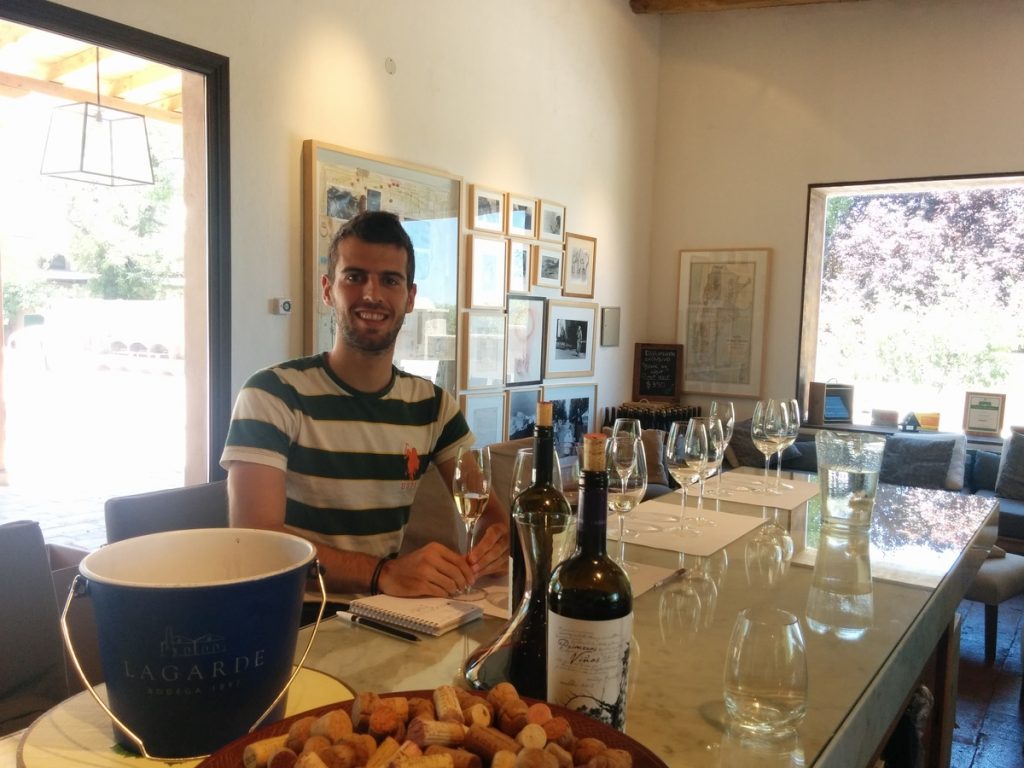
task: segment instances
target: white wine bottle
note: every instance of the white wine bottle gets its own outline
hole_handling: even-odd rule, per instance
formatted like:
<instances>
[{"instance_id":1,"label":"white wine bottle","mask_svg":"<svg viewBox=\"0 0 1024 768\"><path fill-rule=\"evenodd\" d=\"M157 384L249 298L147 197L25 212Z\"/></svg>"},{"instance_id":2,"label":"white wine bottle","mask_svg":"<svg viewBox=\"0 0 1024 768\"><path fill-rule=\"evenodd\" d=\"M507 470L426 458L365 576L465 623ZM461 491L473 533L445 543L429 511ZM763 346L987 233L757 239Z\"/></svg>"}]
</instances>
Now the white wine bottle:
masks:
<instances>
[{"instance_id":1,"label":"white wine bottle","mask_svg":"<svg viewBox=\"0 0 1024 768\"><path fill-rule=\"evenodd\" d=\"M554 569L548 588L547 653L547 696L549 702L583 713L621 730L624 726L629 655L633 621L631 584L627 575L606 553L608 479L605 456L605 435L589 434L584 437L584 451L576 551Z\"/></svg>"}]
</instances>

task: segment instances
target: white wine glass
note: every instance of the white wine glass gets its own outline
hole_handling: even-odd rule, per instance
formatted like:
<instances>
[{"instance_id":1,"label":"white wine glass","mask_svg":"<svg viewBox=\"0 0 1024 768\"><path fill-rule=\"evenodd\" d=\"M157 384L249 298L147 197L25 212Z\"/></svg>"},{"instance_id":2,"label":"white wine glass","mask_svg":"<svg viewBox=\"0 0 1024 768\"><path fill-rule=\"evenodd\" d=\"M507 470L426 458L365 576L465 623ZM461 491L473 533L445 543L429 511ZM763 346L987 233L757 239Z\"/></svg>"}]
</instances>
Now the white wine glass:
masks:
<instances>
[{"instance_id":1,"label":"white wine glass","mask_svg":"<svg viewBox=\"0 0 1024 768\"><path fill-rule=\"evenodd\" d=\"M485 509L489 499L492 480L490 447L486 446L482 448L460 447L458 454L453 475L452 488L455 503L466 528L467 541L466 548L467 553L472 549L475 526ZM460 599L469 600L483 599L485 593L468 586L459 595Z\"/></svg>"},{"instance_id":2,"label":"white wine glass","mask_svg":"<svg viewBox=\"0 0 1024 768\"><path fill-rule=\"evenodd\" d=\"M509 509L519 494L535 483L535 473L533 456L535 450L531 447L518 449L513 464L509 503ZM557 452L553 450L552 463L552 483L555 488L562 489L562 482L560 468Z\"/></svg>"},{"instance_id":3,"label":"white wine glass","mask_svg":"<svg viewBox=\"0 0 1024 768\"><path fill-rule=\"evenodd\" d=\"M635 438L640 438L642 434L642 427L639 419L621 417L616 419L613 424L611 436L613 438L621 434L626 434Z\"/></svg>"},{"instance_id":4,"label":"white wine glass","mask_svg":"<svg viewBox=\"0 0 1024 768\"><path fill-rule=\"evenodd\" d=\"M707 463L704 473L705 487L707 481L713 476L717 478L717 486L716 499L718 499L721 486L720 477L726 449L724 430L721 420L716 417L704 417L707 432L708 446L708 456Z\"/></svg>"},{"instance_id":5,"label":"white wine glass","mask_svg":"<svg viewBox=\"0 0 1024 768\"><path fill-rule=\"evenodd\" d=\"M703 499L705 479L707 475L710 452L710 443L707 417L696 417L689 420L684 438L684 445L683 449L686 463L696 473L698 486L697 515L689 519L693 522L705 526L712 526L716 523L703 515Z\"/></svg>"},{"instance_id":6,"label":"white wine glass","mask_svg":"<svg viewBox=\"0 0 1024 768\"><path fill-rule=\"evenodd\" d=\"M777 495L782 492L769 483L770 459L775 452L780 441L785 433L786 425L786 413L787 409L784 404L772 399L760 401L756 404L751 423L751 436L753 444L765 457L763 484L759 491L765 493Z\"/></svg>"},{"instance_id":7,"label":"white wine glass","mask_svg":"<svg viewBox=\"0 0 1024 768\"><path fill-rule=\"evenodd\" d=\"M793 486L783 483L781 477L781 468L783 452L796 441L799 434L800 424L799 406L795 398L785 402L780 402L779 406L783 414L783 430L777 448L775 489L779 492L784 488L791 490Z\"/></svg>"},{"instance_id":8,"label":"white wine glass","mask_svg":"<svg viewBox=\"0 0 1024 768\"><path fill-rule=\"evenodd\" d=\"M642 501L647 488L648 476L646 461L639 438L632 438L624 435L607 440L606 449L606 457L607 465L614 468L620 479L619 489L608 494L608 505L609 513L617 515L619 527L619 550L616 562L625 570L636 570L635 566L625 561L625 539L627 532L625 525L625 517ZM620 458L628 450L621 444L627 442L632 444L629 449L632 453L633 459L625 472L620 468L626 461Z\"/></svg>"},{"instance_id":9,"label":"white wine glass","mask_svg":"<svg viewBox=\"0 0 1024 768\"><path fill-rule=\"evenodd\" d=\"M688 421L674 421L670 427L666 442L666 451L665 455L666 467L673 478L681 487L681 511L678 521L679 525L674 529L685 535L699 535L702 531L691 526L686 525L684 521L687 503L688 488L699 476L699 472L695 472L686 461L685 443Z\"/></svg>"}]
</instances>

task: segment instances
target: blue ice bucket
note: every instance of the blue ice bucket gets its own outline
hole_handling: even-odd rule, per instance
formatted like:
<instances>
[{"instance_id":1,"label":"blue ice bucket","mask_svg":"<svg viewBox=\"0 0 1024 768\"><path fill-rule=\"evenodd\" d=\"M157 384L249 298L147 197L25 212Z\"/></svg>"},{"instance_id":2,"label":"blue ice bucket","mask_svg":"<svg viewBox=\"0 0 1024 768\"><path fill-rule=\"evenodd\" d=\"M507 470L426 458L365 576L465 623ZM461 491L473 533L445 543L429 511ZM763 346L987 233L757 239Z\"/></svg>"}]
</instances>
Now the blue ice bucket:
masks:
<instances>
[{"instance_id":1,"label":"blue ice bucket","mask_svg":"<svg viewBox=\"0 0 1024 768\"><path fill-rule=\"evenodd\" d=\"M82 560L72 596L87 594L94 605L107 702L90 690L112 719L117 742L148 757L183 758L206 755L261 724L283 716L287 687L294 677L293 662L306 580L318 575L313 544L294 535L263 530L226 528L175 531L122 540L91 553ZM73 656L72 643L65 624L65 639Z\"/></svg>"}]
</instances>

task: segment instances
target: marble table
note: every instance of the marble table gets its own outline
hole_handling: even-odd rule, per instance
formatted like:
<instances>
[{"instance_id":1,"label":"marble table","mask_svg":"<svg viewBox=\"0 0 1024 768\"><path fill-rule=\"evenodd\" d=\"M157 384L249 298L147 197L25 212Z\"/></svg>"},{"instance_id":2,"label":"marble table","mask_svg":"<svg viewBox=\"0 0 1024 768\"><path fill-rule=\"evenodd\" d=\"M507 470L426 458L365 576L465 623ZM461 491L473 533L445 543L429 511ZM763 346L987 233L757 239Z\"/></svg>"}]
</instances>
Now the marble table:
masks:
<instances>
[{"instance_id":1,"label":"marble table","mask_svg":"<svg viewBox=\"0 0 1024 768\"><path fill-rule=\"evenodd\" d=\"M635 641L627 710L626 732L660 756L671 768L736 765L768 758L815 766L868 766L900 713L937 646L944 650L956 608L995 538L996 504L993 500L940 491L881 486L870 536L872 572L873 622L859 639L848 639L810 631L805 615L820 527L817 498L777 516L789 527L796 550L785 571L767 579L761 569L747 569L746 550L755 529L704 562L717 586L717 599L705 600L698 618L685 606L687 585L679 578L640 596L635 602ZM807 647L809 678L808 714L793 736L769 745L742 739L724 727L725 716L721 690L726 647L737 612L758 602L778 606L799 615ZM459 680L461 664L471 650L497 634L503 622L489 617L437 638L411 644L334 620L324 623L306 663L336 676L354 690L396 691L429 688ZM628 545L626 559L669 567L678 566L678 553ZM772 509L721 500L720 510L758 516L772 515ZM939 719L951 733L952 719L942 695L936 690ZM816 481L813 477L796 477L797 482Z\"/></svg>"}]
</instances>

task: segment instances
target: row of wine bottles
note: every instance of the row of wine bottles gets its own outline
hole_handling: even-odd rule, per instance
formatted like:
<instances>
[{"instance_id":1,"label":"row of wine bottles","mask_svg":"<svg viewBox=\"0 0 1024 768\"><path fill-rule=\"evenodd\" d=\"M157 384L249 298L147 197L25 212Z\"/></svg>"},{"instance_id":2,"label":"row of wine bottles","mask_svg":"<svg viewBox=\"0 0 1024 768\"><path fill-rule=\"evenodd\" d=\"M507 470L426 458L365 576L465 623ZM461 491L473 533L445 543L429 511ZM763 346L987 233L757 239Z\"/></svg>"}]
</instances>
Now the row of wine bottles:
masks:
<instances>
[{"instance_id":1,"label":"row of wine bottles","mask_svg":"<svg viewBox=\"0 0 1024 768\"><path fill-rule=\"evenodd\" d=\"M606 553L608 473L606 467L604 434L584 436L578 522L573 526L573 511L559 488L552 482L554 447L551 403L538 403L533 452L534 482L514 499L511 508L510 620L496 638L471 654L465 663L465 679L476 689L488 689L504 681L513 683L521 694L580 711L618 728L624 727L626 685L632 629L632 594L628 576ZM566 541L576 528L576 547L572 555L559 562Z\"/></svg>"},{"instance_id":2,"label":"row of wine bottles","mask_svg":"<svg viewBox=\"0 0 1024 768\"><path fill-rule=\"evenodd\" d=\"M653 404L625 403L621 406L604 408L602 426L612 427L617 418L634 418L639 420L642 428L647 429L660 429L667 432L674 421L687 421L691 418L702 416L702 410L700 406L665 405Z\"/></svg>"}]
</instances>

